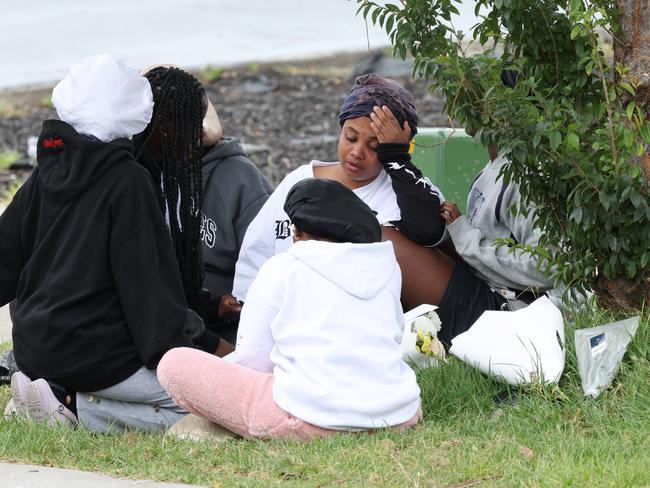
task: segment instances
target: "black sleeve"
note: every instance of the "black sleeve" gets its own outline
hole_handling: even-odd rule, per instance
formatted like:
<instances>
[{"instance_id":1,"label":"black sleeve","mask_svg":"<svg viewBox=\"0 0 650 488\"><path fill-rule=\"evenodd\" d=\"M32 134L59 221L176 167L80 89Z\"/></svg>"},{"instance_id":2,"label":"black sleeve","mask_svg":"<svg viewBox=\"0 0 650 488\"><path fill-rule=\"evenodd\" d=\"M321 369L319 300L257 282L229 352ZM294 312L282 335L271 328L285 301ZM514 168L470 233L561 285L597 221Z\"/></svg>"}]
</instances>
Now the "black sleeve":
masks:
<instances>
[{"instance_id":1,"label":"black sleeve","mask_svg":"<svg viewBox=\"0 0 650 488\"><path fill-rule=\"evenodd\" d=\"M440 214L441 196L438 191L411 161L408 151L408 144L391 143L379 144L377 153L379 160L391 178L393 189L396 195L401 215L401 220L391 222L398 230L415 243L427 246L434 246L442 239L446 227L446 223Z\"/></svg>"},{"instance_id":2,"label":"black sleeve","mask_svg":"<svg viewBox=\"0 0 650 488\"><path fill-rule=\"evenodd\" d=\"M166 225L148 225L113 252L111 256L111 268L123 311L134 345L143 364L149 369L154 369L164 353L175 347L193 347L193 343L184 331L187 309L171 240Z\"/></svg>"},{"instance_id":3,"label":"black sleeve","mask_svg":"<svg viewBox=\"0 0 650 488\"><path fill-rule=\"evenodd\" d=\"M204 314L205 321L209 324L213 324L219 322L218 310L220 302L221 296L214 297L211 293L207 288L202 288L202 298Z\"/></svg>"},{"instance_id":4,"label":"black sleeve","mask_svg":"<svg viewBox=\"0 0 650 488\"><path fill-rule=\"evenodd\" d=\"M211 328L237 328L239 321L240 313L229 313L222 317L221 318L218 314L221 296L212 296L208 290L204 288L203 290L204 314L206 323L210 325ZM208 336L205 340L210 340L210 334L219 339L214 344L214 352L219 344L221 338L214 332L209 329L205 329ZM199 347L203 347L195 341Z\"/></svg>"},{"instance_id":5,"label":"black sleeve","mask_svg":"<svg viewBox=\"0 0 650 488\"><path fill-rule=\"evenodd\" d=\"M134 345L143 364L150 369L154 369L163 354L173 347L194 347L184 330L187 314L187 307L175 254L169 231L157 202L149 176L134 164L126 171L120 183L114 190L110 216L112 220L110 264L115 286Z\"/></svg>"},{"instance_id":6,"label":"black sleeve","mask_svg":"<svg viewBox=\"0 0 650 488\"><path fill-rule=\"evenodd\" d=\"M221 340L218 334L215 333L206 328L204 320L192 310L188 308L184 328L185 332L196 346L202 350L211 354L215 353Z\"/></svg>"}]
</instances>

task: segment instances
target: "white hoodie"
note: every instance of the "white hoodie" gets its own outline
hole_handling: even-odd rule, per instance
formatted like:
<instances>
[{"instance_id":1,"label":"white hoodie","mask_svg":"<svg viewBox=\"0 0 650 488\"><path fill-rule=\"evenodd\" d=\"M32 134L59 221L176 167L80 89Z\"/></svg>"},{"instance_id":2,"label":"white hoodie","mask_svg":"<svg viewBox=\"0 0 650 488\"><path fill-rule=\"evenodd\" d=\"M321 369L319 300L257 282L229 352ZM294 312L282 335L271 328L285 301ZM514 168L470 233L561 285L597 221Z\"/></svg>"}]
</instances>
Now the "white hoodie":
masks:
<instances>
[{"instance_id":1,"label":"white hoodie","mask_svg":"<svg viewBox=\"0 0 650 488\"><path fill-rule=\"evenodd\" d=\"M287 252L275 255L262 266L250 290L241 315L236 351L226 359L263 372L274 372L274 399L281 408L304 421L324 428L342 430L377 428L401 424L412 418L420 407L419 390L414 373L402 359L400 347L403 330L403 316L400 302L401 276L391 242L369 244L333 243L318 241L296 242Z\"/></svg>"}]
</instances>

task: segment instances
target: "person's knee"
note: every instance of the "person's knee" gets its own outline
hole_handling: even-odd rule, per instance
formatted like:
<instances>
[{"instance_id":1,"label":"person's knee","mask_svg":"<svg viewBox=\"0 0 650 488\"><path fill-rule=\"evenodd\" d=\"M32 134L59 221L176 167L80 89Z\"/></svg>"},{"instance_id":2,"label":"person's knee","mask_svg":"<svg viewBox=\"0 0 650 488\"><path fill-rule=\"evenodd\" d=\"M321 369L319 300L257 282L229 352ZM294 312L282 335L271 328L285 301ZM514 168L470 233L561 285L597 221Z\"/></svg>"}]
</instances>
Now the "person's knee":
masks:
<instances>
[{"instance_id":1,"label":"person's knee","mask_svg":"<svg viewBox=\"0 0 650 488\"><path fill-rule=\"evenodd\" d=\"M176 388L180 381L188 377L187 367L192 364L191 356L196 350L189 348L174 348L165 353L159 363L157 369L158 380L165 390L171 394Z\"/></svg>"},{"instance_id":2,"label":"person's knee","mask_svg":"<svg viewBox=\"0 0 650 488\"><path fill-rule=\"evenodd\" d=\"M407 310L424 303L438 305L442 299L448 283L453 273L455 262L435 248L429 248L412 242L395 228L382 227L382 240L392 242L395 254L402 273L402 289L401 298L403 307Z\"/></svg>"}]
</instances>

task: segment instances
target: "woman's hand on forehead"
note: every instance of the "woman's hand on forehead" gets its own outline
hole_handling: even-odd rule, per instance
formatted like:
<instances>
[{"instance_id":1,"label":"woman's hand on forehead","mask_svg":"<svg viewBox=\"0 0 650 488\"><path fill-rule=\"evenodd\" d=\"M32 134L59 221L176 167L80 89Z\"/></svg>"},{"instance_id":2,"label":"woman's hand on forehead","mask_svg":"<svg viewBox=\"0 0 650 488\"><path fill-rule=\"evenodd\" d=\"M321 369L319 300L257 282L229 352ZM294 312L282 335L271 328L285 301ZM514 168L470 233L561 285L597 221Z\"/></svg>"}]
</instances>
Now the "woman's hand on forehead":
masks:
<instances>
[{"instance_id":1,"label":"woman's hand on forehead","mask_svg":"<svg viewBox=\"0 0 650 488\"><path fill-rule=\"evenodd\" d=\"M379 143L394 143L407 144L410 142L411 128L406 120L402 128L395 116L387 106L375 106L370 116L371 122L371 127L375 134Z\"/></svg>"}]
</instances>

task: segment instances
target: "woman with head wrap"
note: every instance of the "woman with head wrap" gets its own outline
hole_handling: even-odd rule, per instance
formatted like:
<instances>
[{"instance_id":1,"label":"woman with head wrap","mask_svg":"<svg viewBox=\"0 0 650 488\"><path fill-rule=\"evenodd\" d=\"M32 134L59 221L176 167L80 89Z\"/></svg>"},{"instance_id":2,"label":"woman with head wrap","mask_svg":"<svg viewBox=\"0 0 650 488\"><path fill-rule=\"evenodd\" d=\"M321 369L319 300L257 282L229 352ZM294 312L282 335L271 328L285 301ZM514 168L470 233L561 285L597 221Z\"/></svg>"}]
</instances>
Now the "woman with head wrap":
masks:
<instances>
[{"instance_id":1,"label":"woman with head wrap","mask_svg":"<svg viewBox=\"0 0 650 488\"><path fill-rule=\"evenodd\" d=\"M381 228L371 209L343 184L326 179L305 179L290 188L283 207L292 222L294 245L287 251L273 256L262 266L250 290L241 315L236 351L223 359L192 349L180 348L169 351L161 361L158 373L161 382L176 401L187 409L245 437L307 440L330 435L340 431L358 431L394 426L407 427L416 424L421 414L419 392L414 373L401 358L400 343L403 331L403 319L400 301L400 271L390 242L381 242ZM192 364L194 375L186 375L186 364Z\"/></svg>"},{"instance_id":2,"label":"woman with head wrap","mask_svg":"<svg viewBox=\"0 0 650 488\"><path fill-rule=\"evenodd\" d=\"M440 191L428 181L411 162L408 150L410 138L417 132L418 120L412 95L395 81L376 75L363 75L358 78L342 105L339 116L341 130L338 147L338 162L313 161L295 170L287 176L262 208L247 230L236 267L233 295L245 301L248 289L261 265L274 254L287 250L291 243L290 218L283 209L284 200L290 188L298 181L308 178L324 178L338 181L350 189L373 210L379 223L390 238L403 239L417 247L437 245L445 235L445 222L438 209L444 199ZM447 260L438 250L430 253L435 260ZM405 281L405 290L417 289ZM404 273L405 280L410 278Z\"/></svg>"},{"instance_id":3,"label":"woman with head wrap","mask_svg":"<svg viewBox=\"0 0 650 488\"><path fill-rule=\"evenodd\" d=\"M38 144L38 166L0 218L0 306L13 300L13 341L16 360L21 372L12 375L12 399L17 413L41 421L74 426L77 422L96 430L131 428L162 431L187 413L175 404L158 383L155 370L161 356L172 347L193 345L184 331L187 305L171 239L148 172L135 159L133 143L129 139L147 126L154 110L151 84L134 69L108 55L89 58L74 67L53 91L52 101L61 120L45 120Z\"/></svg>"}]
</instances>

